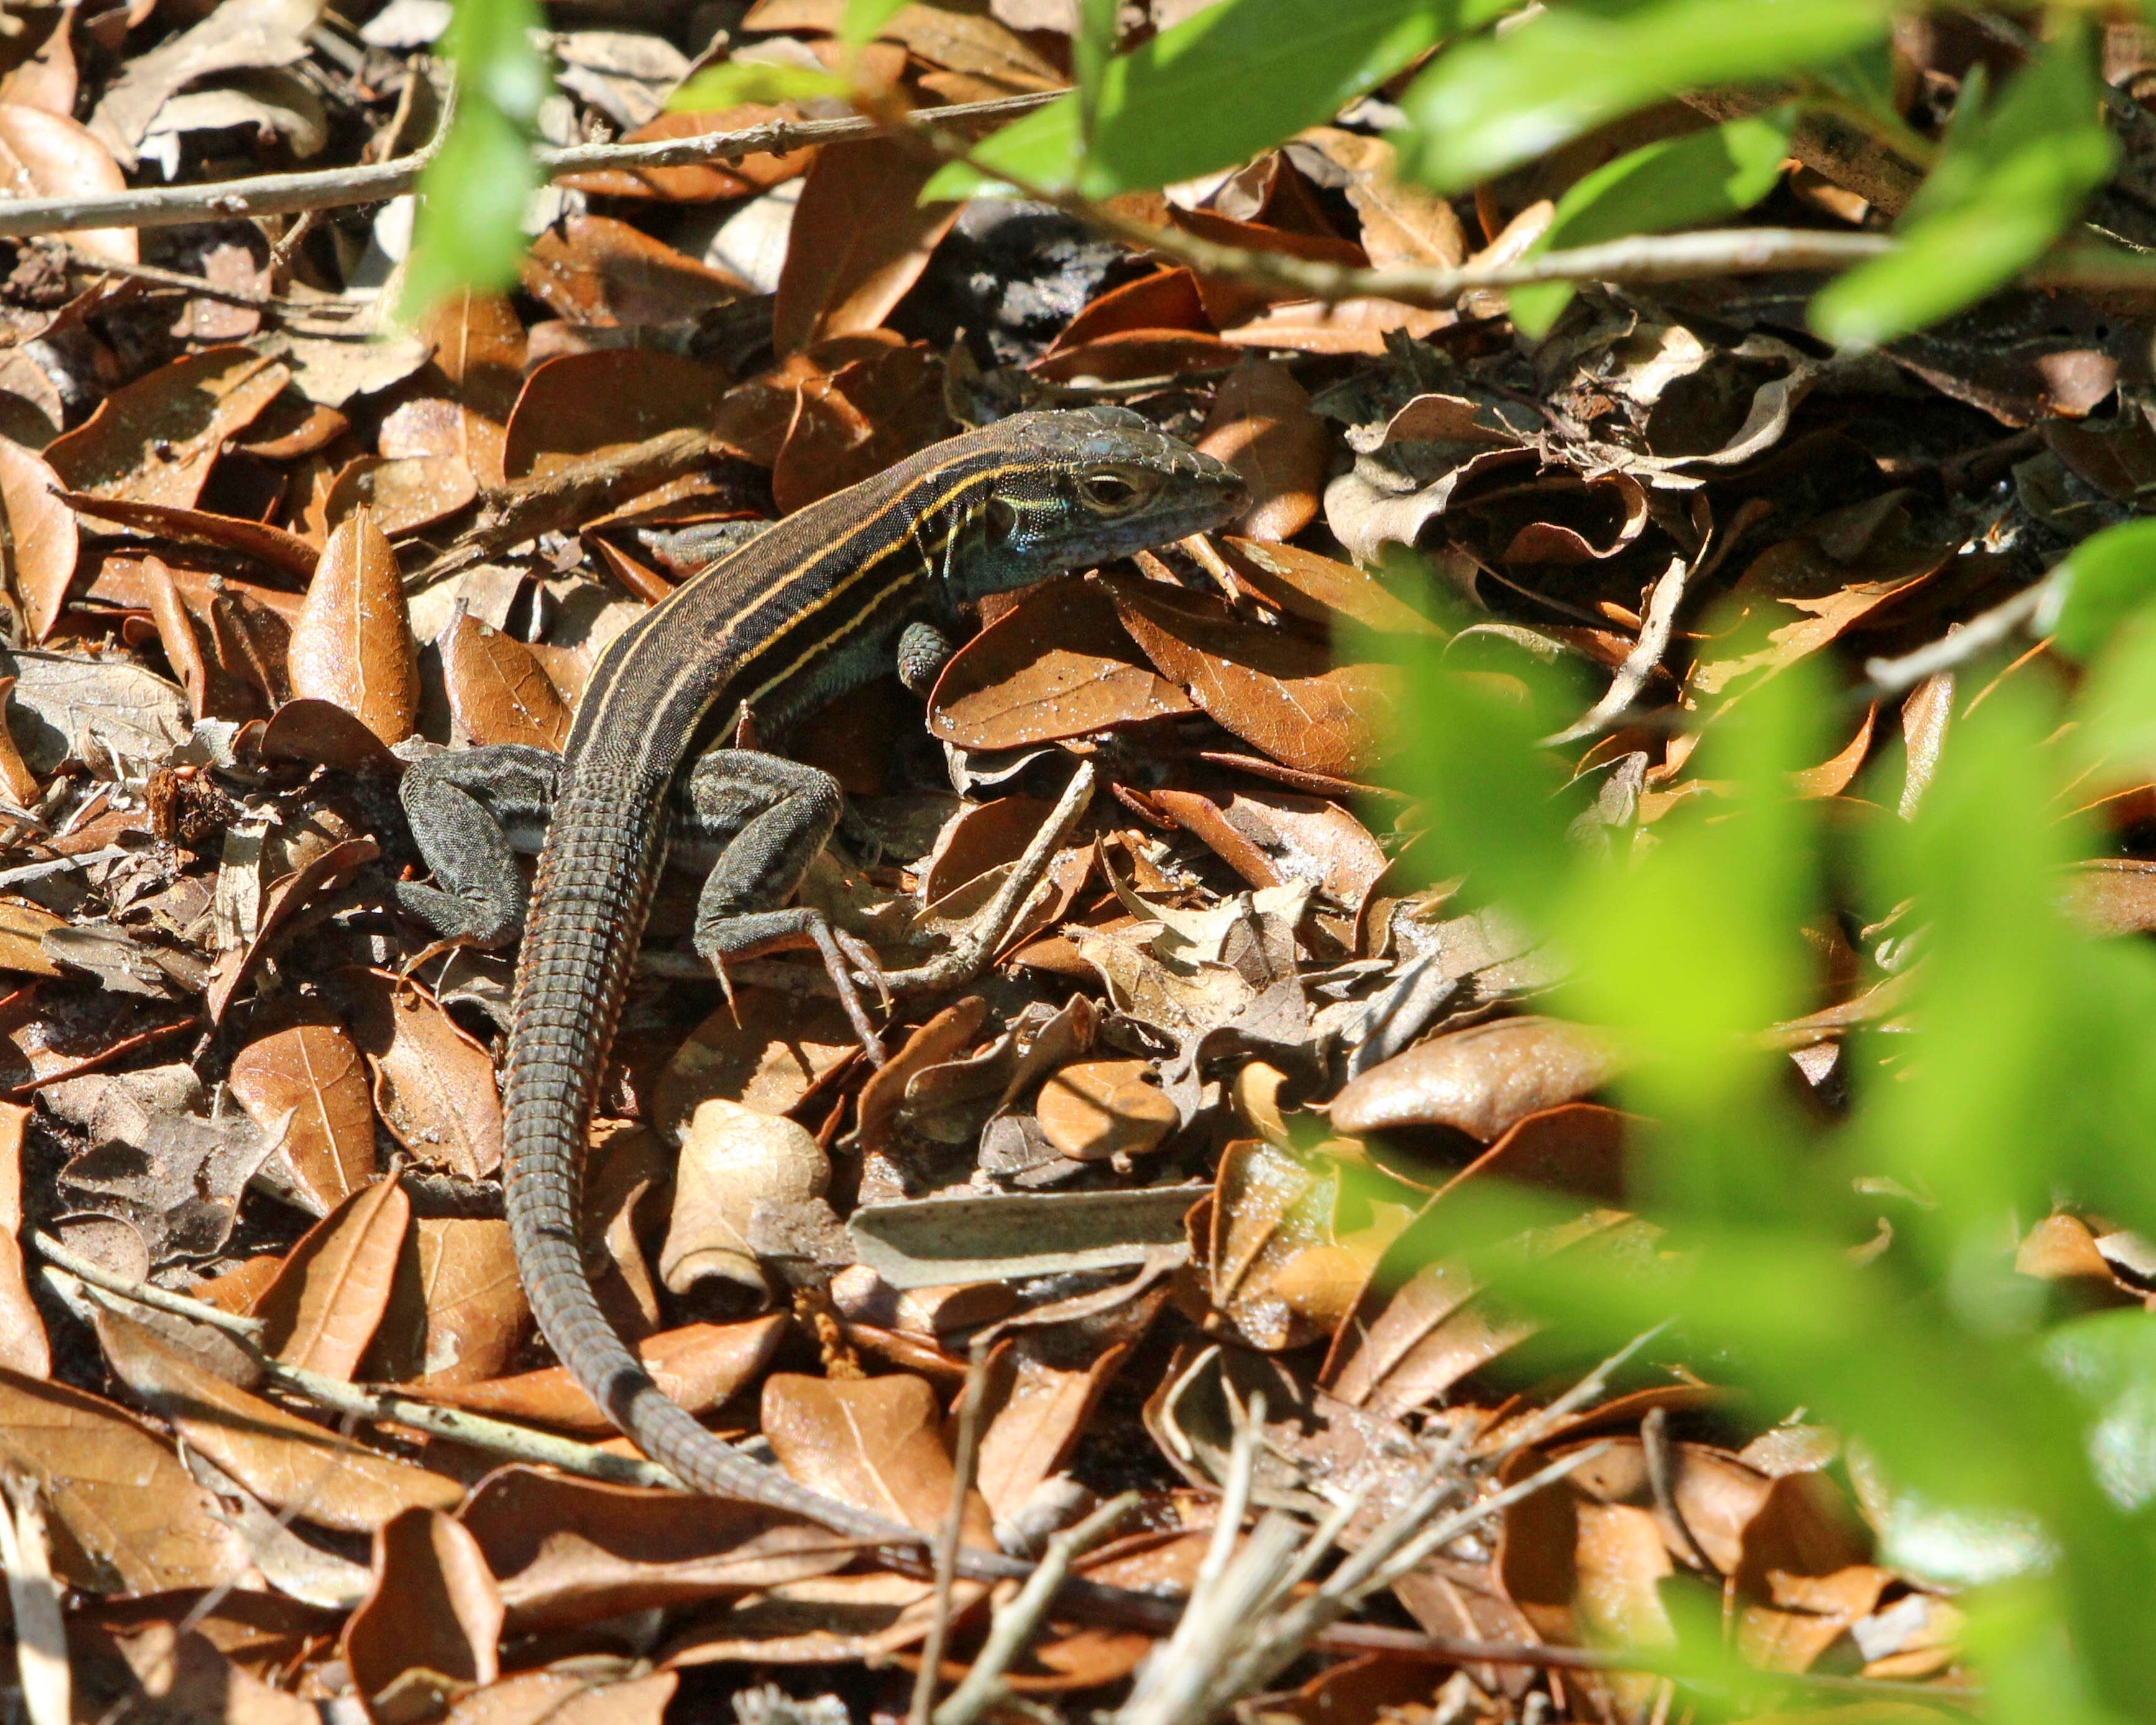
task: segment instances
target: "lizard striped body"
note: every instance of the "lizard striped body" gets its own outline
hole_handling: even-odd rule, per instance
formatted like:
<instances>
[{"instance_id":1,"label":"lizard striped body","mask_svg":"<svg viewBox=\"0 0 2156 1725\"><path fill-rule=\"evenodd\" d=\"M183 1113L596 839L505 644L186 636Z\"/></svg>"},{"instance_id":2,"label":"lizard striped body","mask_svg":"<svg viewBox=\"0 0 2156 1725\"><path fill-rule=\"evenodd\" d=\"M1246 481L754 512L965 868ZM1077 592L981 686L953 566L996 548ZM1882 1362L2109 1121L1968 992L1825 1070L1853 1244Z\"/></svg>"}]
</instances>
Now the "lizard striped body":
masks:
<instances>
[{"instance_id":1,"label":"lizard striped body","mask_svg":"<svg viewBox=\"0 0 2156 1725\"><path fill-rule=\"evenodd\" d=\"M851 999L833 936L813 911L778 909L833 829L838 788L824 775L767 755L717 748L683 766L745 706L767 736L915 651L916 631L956 623L961 603L1177 538L1221 521L1240 495L1234 473L1118 409L1024 413L945 442L788 518L680 587L610 644L593 668L558 767L538 751L469 750L405 781L415 836L449 889L402 888L404 901L446 932L498 941L516 932L515 872L500 825L551 795L552 809L522 937L504 1083L506 1204L520 1275L542 1332L577 1379L639 1449L696 1488L794 1512L846 1534L888 1543L920 1543L917 1530L817 1494L727 1447L664 1394L608 1322L586 1276L578 1218L583 1161L595 1095L670 839L669 805L689 783L692 820L721 853L700 905L696 946L715 963L810 939ZM967 1550L961 1572L985 1578L1025 1572L1015 1559ZM481 803L493 809L492 833L470 823Z\"/></svg>"}]
</instances>

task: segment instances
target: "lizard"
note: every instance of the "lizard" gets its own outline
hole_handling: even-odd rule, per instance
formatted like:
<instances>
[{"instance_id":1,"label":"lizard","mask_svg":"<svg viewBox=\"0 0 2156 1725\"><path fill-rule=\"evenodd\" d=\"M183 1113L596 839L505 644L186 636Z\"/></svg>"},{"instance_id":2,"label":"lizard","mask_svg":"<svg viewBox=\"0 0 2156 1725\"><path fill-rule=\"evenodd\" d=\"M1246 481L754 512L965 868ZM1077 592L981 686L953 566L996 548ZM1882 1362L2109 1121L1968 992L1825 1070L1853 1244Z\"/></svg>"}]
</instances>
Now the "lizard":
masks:
<instances>
[{"instance_id":1,"label":"lizard","mask_svg":"<svg viewBox=\"0 0 2156 1725\"><path fill-rule=\"evenodd\" d=\"M718 745L751 721L760 739L893 668L918 692L933 681L963 603L1182 537L1224 521L1242 503L1243 482L1228 465L1161 433L1127 408L1026 411L949 439L788 516L684 582L607 646L594 662L560 756L535 746L501 744L426 756L407 768L399 796L435 884L399 882L398 902L444 937L490 947L521 938L503 1076L505 1200L520 1277L542 1334L580 1384L638 1448L693 1488L795 1513L845 1535L885 1545L920 1546L920 1530L814 1491L726 1445L665 1395L608 1322L588 1277L578 1224L583 1160L595 1096L659 875L670 858L707 865L691 943L723 978L726 962L806 942L817 947L870 1058L881 1055L847 965L873 970L873 955L839 935L817 911L786 903L839 822L843 798L829 775L774 753ZM959 1552L958 1572L982 1580L1029 1573L1022 1560L968 1548ZM540 860L528 905L513 854L536 848Z\"/></svg>"}]
</instances>

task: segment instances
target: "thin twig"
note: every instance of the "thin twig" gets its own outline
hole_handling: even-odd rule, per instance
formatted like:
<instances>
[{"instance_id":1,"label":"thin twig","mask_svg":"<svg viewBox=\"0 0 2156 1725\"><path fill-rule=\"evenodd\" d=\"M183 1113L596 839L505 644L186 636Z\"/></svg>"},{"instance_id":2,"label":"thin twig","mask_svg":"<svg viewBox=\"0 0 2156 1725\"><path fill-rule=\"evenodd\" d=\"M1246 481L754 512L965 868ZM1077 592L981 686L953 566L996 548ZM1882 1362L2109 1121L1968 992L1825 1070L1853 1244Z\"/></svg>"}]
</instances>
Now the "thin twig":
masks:
<instances>
[{"instance_id":1,"label":"thin twig","mask_svg":"<svg viewBox=\"0 0 2156 1725\"><path fill-rule=\"evenodd\" d=\"M130 191L100 196L15 200L0 203L0 238L86 228L149 227L348 206L385 201L413 190L442 143L439 131L421 147L388 162ZM644 143L584 145L534 152L538 174L549 182L574 173L679 167L875 136L886 131L891 121L879 118L775 122L732 131ZM942 126L1019 117L1052 100L1058 92L1041 92L930 109L896 121L901 126Z\"/></svg>"},{"instance_id":2,"label":"thin twig","mask_svg":"<svg viewBox=\"0 0 2156 1725\"><path fill-rule=\"evenodd\" d=\"M1948 634L1898 659L1875 658L1865 661L1866 682L1849 692L1850 701L1868 701L1896 695L1932 675L1958 666L2005 639L2040 613L2060 589L2060 577L2055 572L1959 626Z\"/></svg>"},{"instance_id":3,"label":"thin twig","mask_svg":"<svg viewBox=\"0 0 2156 1725\"><path fill-rule=\"evenodd\" d=\"M1575 723L1540 741L1540 747L1558 747L1613 728L1625 716L1669 646L1678 609L1688 586L1692 566L1676 557L1653 588L1640 634L1617 670L1603 697Z\"/></svg>"},{"instance_id":4,"label":"thin twig","mask_svg":"<svg viewBox=\"0 0 2156 1725\"><path fill-rule=\"evenodd\" d=\"M197 1300L120 1277L38 1232L31 1241L51 1266L95 1287L137 1304L218 1328L234 1337L267 1380L326 1410L373 1422L402 1425L468 1446L610 1482L680 1490L679 1481L656 1464L621 1455L585 1444L387 1391L370 1389L288 1364L262 1351L259 1322Z\"/></svg>"},{"instance_id":5,"label":"thin twig","mask_svg":"<svg viewBox=\"0 0 2156 1725\"><path fill-rule=\"evenodd\" d=\"M369 293L364 299L298 300L252 290L218 285L204 279L153 265L122 263L92 254L70 244L66 249L69 270L78 274L115 276L185 292L193 297L251 310L276 312L288 320L321 314L344 321L371 311L376 296Z\"/></svg>"},{"instance_id":6,"label":"thin twig","mask_svg":"<svg viewBox=\"0 0 2156 1725\"><path fill-rule=\"evenodd\" d=\"M1671 1326L1667 1320L1635 1336L1621 1348L1601 1362L1564 1394L1536 1414L1521 1421L1507 1436L1504 1444L1490 1460L1492 1468L1501 1468L1512 1455L1540 1441L1578 1409L1601 1398L1617 1370Z\"/></svg>"},{"instance_id":7,"label":"thin twig","mask_svg":"<svg viewBox=\"0 0 2156 1725\"><path fill-rule=\"evenodd\" d=\"M965 1678L932 1715L932 1725L972 1725L1009 1692L1003 1675L1033 1636L1077 1558L1103 1541L1142 1501L1134 1491L1107 1501L1076 1524L1050 1537L1040 1564L1010 1603L994 1610L990 1629Z\"/></svg>"},{"instance_id":8,"label":"thin twig","mask_svg":"<svg viewBox=\"0 0 2156 1725\"><path fill-rule=\"evenodd\" d=\"M965 1513L977 1465L989 1350L986 1336L974 1340L961 1404L950 1500L934 1548L934 1610L912 1693L909 1717L911 1725L928 1725L949 1626Z\"/></svg>"}]
</instances>

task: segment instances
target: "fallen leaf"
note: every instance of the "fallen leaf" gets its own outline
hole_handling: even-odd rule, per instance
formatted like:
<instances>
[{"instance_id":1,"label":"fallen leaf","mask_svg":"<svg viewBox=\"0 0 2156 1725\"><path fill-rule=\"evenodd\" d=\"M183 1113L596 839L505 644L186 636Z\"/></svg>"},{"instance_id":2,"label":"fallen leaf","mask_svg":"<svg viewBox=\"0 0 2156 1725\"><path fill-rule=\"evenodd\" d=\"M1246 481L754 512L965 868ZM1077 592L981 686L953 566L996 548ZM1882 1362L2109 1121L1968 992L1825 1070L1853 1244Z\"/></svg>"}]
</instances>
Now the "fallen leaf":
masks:
<instances>
[{"instance_id":1,"label":"fallen leaf","mask_svg":"<svg viewBox=\"0 0 2156 1725\"><path fill-rule=\"evenodd\" d=\"M757 152L736 158L661 167L613 168L562 176L556 183L596 195L701 203L749 197L799 176L813 157L809 148L781 153ZM721 110L665 112L623 136L622 143L658 141L749 130L780 121L797 121L801 117L796 105L747 104Z\"/></svg>"},{"instance_id":2,"label":"fallen leaf","mask_svg":"<svg viewBox=\"0 0 2156 1725\"><path fill-rule=\"evenodd\" d=\"M0 1455L13 1470L38 1483L50 1515L66 1529L70 1538L54 1553L56 1572L71 1585L93 1593L138 1594L237 1583L250 1562L243 1538L218 1516L214 1498L193 1483L167 1445L112 1404L64 1384L43 1383L0 1367Z\"/></svg>"},{"instance_id":3,"label":"fallen leaf","mask_svg":"<svg viewBox=\"0 0 2156 1725\"><path fill-rule=\"evenodd\" d=\"M892 1517L927 1534L939 1527L950 1507L954 1477L932 1393L925 1380L908 1374L865 1379L824 1379L781 1373L765 1379L761 1425L788 1474L810 1489L847 1504ZM968 1491L962 1538L965 1543L993 1548L991 1517L978 1491Z\"/></svg>"},{"instance_id":4,"label":"fallen leaf","mask_svg":"<svg viewBox=\"0 0 2156 1725\"><path fill-rule=\"evenodd\" d=\"M501 1140L499 1096L490 1055L452 1022L437 1001L409 982L402 983L380 973L347 968L338 974L352 1000L351 1029L374 1076L374 1100L382 1121L403 1145L422 1160L469 1179L483 1179L501 1165Z\"/></svg>"},{"instance_id":5,"label":"fallen leaf","mask_svg":"<svg viewBox=\"0 0 2156 1725\"><path fill-rule=\"evenodd\" d=\"M668 1399L693 1413L706 1412L726 1402L757 1381L775 1358L793 1321L784 1315L772 1315L743 1322L722 1325L700 1323L645 1337L635 1344L635 1351ZM608 1434L616 1429L566 1368L557 1366L515 1376L423 1389L428 1399L501 1419L543 1425L580 1433Z\"/></svg>"},{"instance_id":6,"label":"fallen leaf","mask_svg":"<svg viewBox=\"0 0 2156 1725\"><path fill-rule=\"evenodd\" d=\"M1197 445L1200 450L1227 463L1245 480L1249 501L1236 522L1238 531L1255 542L1289 540L1315 519L1331 454L1331 434L1310 409L1308 395L1286 366L1276 361L1245 357L1220 384Z\"/></svg>"},{"instance_id":7,"label":"fallen leaf","mask_svg":"<svg viewBox=\"0 0 2156 1725\"><path fill-rule=\"evenodd\" d=\"M1062 1067L1043 1085L1037 1106L1040 1124L1050 1143L1065 1155L1084 1160L1140 1155L1155 1149L1181 1122L1177 1106L1151 1081L1152 1066L1141 1060L1081 1061Z\"/></svg>"},{"instance_id":8,"label":"fallen leaf","mask_svg":"<svg viewBox=\"0 0 2156 1725\"><path fill-rule=\"evenodd\" d=\"M475 747L512 743L559 751L570 727L572 711L529 646L459 612L438 642L455 734Z\"/></svg>"},{"instance_id":9,"label":"fallen leaf","mask_svg":"<svg viewBox=\"0 0 2156 1725\"><path fill-rule=\"evenodd\" d=\"M572 1667L521 1671L452 1700L443 1725L660 1725L680 1678L675 1671L658 1671L608 1679Z\"/></svg>"},{"instance_id":10,"label":"fallen leaf","mask_svg":"<svg viewBox=\"0 0 2156 1725\"><path fill-rule=\"evenodd\" d=\"M282 391L292 375L284 365L244 347L228 347L184 357L108 394L88 420L48 444L44 457L68 488L98 496L192 507L225 442L251 424Z\"/></svg>"},{"instance_id":11,"label":"fallen leaf","mask_svg":"<svg viewBox=\"0 0 2156 1725\"><path fill-rule=\"evenodd\" d=\"M74 514L60 498L64 487L47 461L7 439L0 437L0 504L10 542L9 567L14 589L23 602L28 632L33 641L44 641L59 619L77 567L80 536Z\"/></svg>"},{"instance_id":12,"label":"fallen leaf","mask_svg":"<svg viewBox=\"0 0 2156 1725\"><path fill-rule=\"evenodd\" d=\"M19 1236L23 1221L21 1185L23 1137L31 1111L26 1104L0 1103L0 1367L29 1378L45 1378L51 1371L50 1348L43 1322L28 1289Z\"/></svg>"},{"instance_id":13,"label":"fallen leaf","mask_svg":"<svg viewBox=\"0 0 2156 1725\"><path fill-rule=\"evenodd\" d=\"M572 213L557 228L547 228L535 239L521 271L523 287L547 308L572 323L603 327L632 327L691 321L711 308L754 291L748 285L728 272L711 267L612 217Z\"/></svg>"},{"instance_id":14,"label":"fallen leaf","mask_svg":"<svg viewBox=\"0 0 2156 1725\"><path fill-rule=\"evenodd\" d=\"M820 1198L829 1183L830 1159L814 1138L797 1123L715 1097L699 1103L683 1135L672 1214L659 1264L661 1279L670 1291L681 1295L707 1278L764 1296L769 1287L748 1238L757 1207Z\"/></svg>"},{"instance_id":15,"label":"fallen leaf","mask_svg":"<svg viewBox=\"0 0 2156 1725\"><path fill-rule=\"evenodd\" d=\"M1418 1045L1350 1081L1332 1103L1332 1119L1337 1131L1358 1135L1408 1126L1447 1126L1486 1142L1530 1113L1577 1100L1608 1084L1622 1069L1622 1059L1606 1034L1567 1021L1527 1014L1475 1026Z\"/></svg>"},{"instance_id":16,"label":"fallen leaf","mask_svg":"<svg viewBox=\"0 0 2156 1725\"><path fill-rule=\"evenodd\" d=\"M376 1172L373 1103L359 1052L341 1025L305 1022L278 1029L244 1045L233 1059L228 1077L234 1095L257 1124L268 1130L290 1116L279 1155L295 1184L325 1214L366 1186Z\"/></svg>"},{"instance_id":17,"label":"fallen leaf","mask_svg":"<svg viewBox=\"0 0 2156 1725\"><path fill-rule=\"evenodd\" d=\"M97 1323L108 1358L131 1389L169 1419L185 1440L266 1503L323 1527L346 1532L368 1532L414 1505L449 1509L462 1501L465 1490L457 1482L419 1466L382 1455L218 1378L187 1359L146 1327L104 1311Z\"/></svg>"},{"instance_id":18,"label":"fallen leaf","mask_svg":"<svg viewBox=\"0 0 2156 1725\"><path fill-rule=\"evenodd\" d=\"M420 701L417 657L395 553L367 510L362 507L332 531L311 585L290 646L290 672L295 696L328 701L351 712L385 743L394 744L413 734Z\"/></svg>"},{"instance_id":19,"label":"fallen leaf","mask_svg":"<svg viewBox=\"0 0 2156 1725\"><path fill-rule=\"evenodd\" d=\"M437 1510L415 1507L375 1529L372 1590L346 1623L341 1648L353 1683L377 1719L424 1717L456 1686L492 1684L500 1675L499 1645L506 1610L477 1542L460 1523Z\"/></svg>"},{"instance_id":20,"label":"fallen leaf","mask_svg":"<svg viewBox=\"0 0 2156 1725\"><path fill-rule=\"evenodd\" d=\"M126 193L126 181L120 164L96 135L64 113L27 105L13 95L0 103L0 193L10 198L90 198ZM68 229L54 235L95 258L128 266L140 263L137 234L132 228Z\"/></svg>"},{"instance_id":21,"label":"fallen leaf","mask_svg":"<svg viewBox=\"0 0 2156 1725\"><path fill-rule=\"evenodd\" d=\"M781 358L802 352L820 340L878 327L924 270L930 251L957 216L957 204L920 205L917 194L937 170L937 162L868 141L823 146L809 167L793 221L792 239L777 289L773 346Z\"/></svg>"},{"instance_id":22,"label":"fallen leaf","mask_svg":"<svg viewBox=\"0 0 2156 1725\"><path fill-rule=\"evenodd\" d=\"M398 1182L384 1179L357 1193L311 1229L292 1249L273 1285L256 1301L253 1312L264 1322L261 1346L283 1363L349 1382L370 1345L390 1296L392 1278L410 1219L411 1204Z\"/></svg>"}]
</instances>

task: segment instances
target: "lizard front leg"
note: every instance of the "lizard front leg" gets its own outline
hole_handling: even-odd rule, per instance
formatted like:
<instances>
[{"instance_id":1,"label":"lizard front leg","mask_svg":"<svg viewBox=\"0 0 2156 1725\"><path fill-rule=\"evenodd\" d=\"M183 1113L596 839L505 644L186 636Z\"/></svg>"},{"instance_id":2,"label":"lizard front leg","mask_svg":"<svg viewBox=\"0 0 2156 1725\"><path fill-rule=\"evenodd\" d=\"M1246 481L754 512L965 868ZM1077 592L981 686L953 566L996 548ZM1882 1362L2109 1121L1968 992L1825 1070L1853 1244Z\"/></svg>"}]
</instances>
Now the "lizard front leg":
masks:
<instances>
[{"instance_id":1,"label":"lizard front leg","mask_svg":"<svg viewBox=\"0 0 2156 1725\"><path fill-rule=\"evenodd\" d=\"M560 757L532 746L505 744L427 755L408 767L398 791L415 842L434 873L436 885L398 882L397 901L444 938L491 949L512 943L521 933L528 890L515 861L516 853L535 854L542 845L556 793Z\"/></svg>"},{"instance_id":2,"label":"lizard front leg","mask_svg":"<svg viewBox=\"0 0 2156 1725\"><path fill-rule=\"evenodd\" d=\"M711 858L699 902L691 944L723 978L726 963L808 942L818 949L856 1034L872 1060L880 1064L883 1052L859 998L849 961L875 971L873 955L839 935L820 910L785 904L836 827L844 804L840 788L829 774L783 757L747 750L719 749L701 757L678 783L672 857L676 863Z\"/></svg>"}]
</instances>

